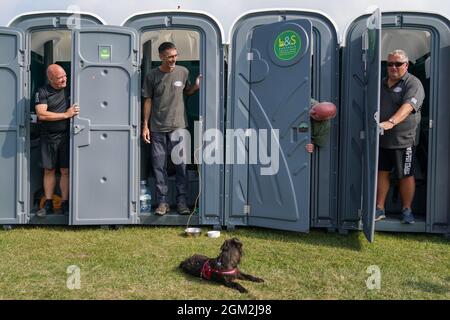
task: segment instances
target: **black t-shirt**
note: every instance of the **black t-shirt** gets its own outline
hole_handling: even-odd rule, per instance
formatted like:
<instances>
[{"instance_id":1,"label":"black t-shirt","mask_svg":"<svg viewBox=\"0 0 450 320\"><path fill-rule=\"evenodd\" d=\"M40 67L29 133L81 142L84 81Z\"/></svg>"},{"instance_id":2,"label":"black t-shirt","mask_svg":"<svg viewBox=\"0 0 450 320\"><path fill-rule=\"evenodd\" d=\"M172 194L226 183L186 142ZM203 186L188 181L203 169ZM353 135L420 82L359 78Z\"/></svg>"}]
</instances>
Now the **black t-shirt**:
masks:
<instances>
[{"instance_id":1,"label":"black t-shirt","mask_svg":"<svg viewBox=\"0 0 450 320\"><path fill-rule=\"evenodd\" d=\"M47 104L47 111L58 113L64 113L70 105L70 98L67 90L64 89L58 90L54 88L48 84L38 89L36 93L35 100L35 105L43 104ZM67 131L69 127L69 119L64 120L54 121L45 121L39 120L39 125L41 133L54 133Z\"/></svg>"}]
</instances>

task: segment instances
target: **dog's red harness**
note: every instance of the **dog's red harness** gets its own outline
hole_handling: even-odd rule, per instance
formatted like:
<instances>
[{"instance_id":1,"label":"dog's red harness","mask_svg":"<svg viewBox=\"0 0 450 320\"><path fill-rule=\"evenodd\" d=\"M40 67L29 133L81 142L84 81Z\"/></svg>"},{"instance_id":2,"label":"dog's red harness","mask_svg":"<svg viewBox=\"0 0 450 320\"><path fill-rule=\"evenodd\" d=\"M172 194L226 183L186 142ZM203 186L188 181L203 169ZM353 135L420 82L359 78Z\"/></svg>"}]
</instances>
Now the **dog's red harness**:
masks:
<instances>
[{"instance_id":1,"label":"dog's red harness","mask_svg":"<svg viewBox=\"0 0 450 320\"><path fill-rule=\"evenodd\" d=\"M207 260L203 265L201 272L201 278L203 278L209 281L213 273L215 273L219 275L234 275L238 273L238 269L236 268L230 270L224 271L212 268L210 265L209 260Z\"/></svg>"}]
</instances>

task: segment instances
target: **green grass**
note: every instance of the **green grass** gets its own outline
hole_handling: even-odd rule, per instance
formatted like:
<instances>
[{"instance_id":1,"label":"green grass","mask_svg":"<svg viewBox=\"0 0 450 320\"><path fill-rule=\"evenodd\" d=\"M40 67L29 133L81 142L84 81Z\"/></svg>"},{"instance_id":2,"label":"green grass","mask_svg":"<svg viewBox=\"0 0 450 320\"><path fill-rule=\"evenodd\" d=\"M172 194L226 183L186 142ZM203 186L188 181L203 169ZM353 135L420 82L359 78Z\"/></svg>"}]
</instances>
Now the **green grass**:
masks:
<instances>
[{"instance_id":1,"label":"green grass","mask_svg":"<svg viewBox=\"0 0 450 320\"><path fill-rule=\"evenodd\" d=\"M450 299L450 242L441 236L377 233L373 244L369 244L360 232L342 235L316 230L308 234L300 234L258 229L241 228L231 232L223 231L219 239L210 239L203 235L198 238L184 238L182 227L125 227L119 230L104 230L97 228L31 227L18 227L10 231L0 231L0 299ZM223 241L236 235L244 244L244 257L240 267L245 272L262 277L267 281L262 284L240 281L250 292L243 294L220 285L183 274L178 268L180 261L195 253L216 256ZM81 290L68 290L66 284L68 275L66 271L69 265L76 265L81 268ZM381 270L381 290L368 290L366 285L367 267L377 265Z\"/></svg>"}]
</instances>

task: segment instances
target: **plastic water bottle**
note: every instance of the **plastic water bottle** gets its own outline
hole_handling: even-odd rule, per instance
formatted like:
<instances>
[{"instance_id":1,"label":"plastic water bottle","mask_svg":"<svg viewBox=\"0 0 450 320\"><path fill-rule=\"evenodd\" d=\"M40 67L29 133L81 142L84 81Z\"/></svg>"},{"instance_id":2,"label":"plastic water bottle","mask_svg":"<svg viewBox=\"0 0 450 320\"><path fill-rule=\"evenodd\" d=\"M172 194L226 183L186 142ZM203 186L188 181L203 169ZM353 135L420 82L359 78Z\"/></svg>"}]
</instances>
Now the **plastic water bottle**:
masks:
<instances>
[{"instance_id":1,"label":"plastic water bottle","mask_svg":"<svg viewBox=\"0 0 450 320\"><path fill-rule=\"evenodd\" d=\"M149 191L147 187L147 184L145 180L142 180L140 183L140 212L143 213L150 213L151 209L151 196Z\"/></svg>"}]
</instances>

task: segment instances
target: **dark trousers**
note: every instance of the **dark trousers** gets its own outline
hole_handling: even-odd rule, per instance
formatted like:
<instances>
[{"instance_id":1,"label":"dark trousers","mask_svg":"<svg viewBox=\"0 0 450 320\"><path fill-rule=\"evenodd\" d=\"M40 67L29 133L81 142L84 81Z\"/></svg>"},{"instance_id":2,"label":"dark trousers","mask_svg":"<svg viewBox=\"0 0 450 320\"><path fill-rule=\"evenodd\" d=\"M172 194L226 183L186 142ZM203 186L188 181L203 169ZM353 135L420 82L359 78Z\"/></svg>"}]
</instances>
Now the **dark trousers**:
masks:
<instances>
[{"instance_id":1,"label":"dark trousers","mask_svg":"<svg viewBox=\"0 0 450 320\"><path fill-rule=\"evenodd\" d=\"M167 163L167 156L171 157L172 148L180 142L178 141L172 141L171 138L173 131L171 132L151 132L151 154L153 170L156 182L156 197L158 204L165 203L169 203L168 196L168 186ZM187 181L186 163L175 165L176 173L176 184L177 196L176 200L177 204L182 204L186 205Z\"/></svg>"}]
</instances>

